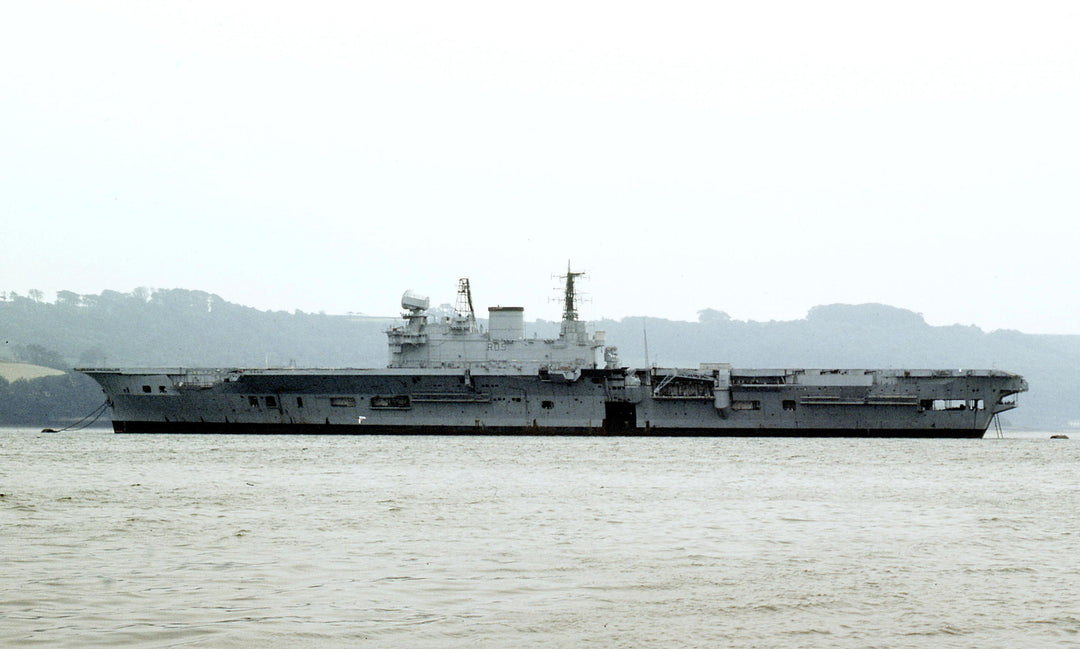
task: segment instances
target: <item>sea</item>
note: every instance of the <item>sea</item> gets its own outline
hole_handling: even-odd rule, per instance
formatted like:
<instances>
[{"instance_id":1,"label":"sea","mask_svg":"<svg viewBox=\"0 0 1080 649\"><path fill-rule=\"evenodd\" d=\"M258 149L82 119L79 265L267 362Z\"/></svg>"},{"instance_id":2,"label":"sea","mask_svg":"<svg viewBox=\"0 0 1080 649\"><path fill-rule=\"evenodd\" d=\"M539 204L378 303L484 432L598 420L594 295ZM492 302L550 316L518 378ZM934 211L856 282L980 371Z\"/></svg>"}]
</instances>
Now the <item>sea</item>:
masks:
<instances>
[{"instance_id":1,"label":"sea","mask_svg":"<svg viewBox=\"0 0 1080 649\"><path fill-rule=\"evenodd\" d=\"M804 647L808 648L927 647L1080 647L1080 443L1043 434L974 440L934 440L482 437L116 435L103 430L44 434L35 429L1 429L0 434L0 647Z\"/></svg>"}]
</instances>

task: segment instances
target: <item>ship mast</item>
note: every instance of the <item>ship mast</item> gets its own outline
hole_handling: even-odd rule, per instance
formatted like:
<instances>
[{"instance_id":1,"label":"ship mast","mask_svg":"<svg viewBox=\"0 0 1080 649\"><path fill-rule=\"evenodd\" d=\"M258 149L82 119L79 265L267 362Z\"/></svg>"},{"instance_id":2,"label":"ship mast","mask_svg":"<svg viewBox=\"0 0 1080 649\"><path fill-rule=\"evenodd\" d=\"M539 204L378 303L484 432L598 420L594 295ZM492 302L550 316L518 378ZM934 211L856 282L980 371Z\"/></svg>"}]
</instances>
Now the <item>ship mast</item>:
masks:
<instances>
[{"instance_id":1,"label":"ship mast","mask_svg":"<svg viewBox=\"0 0 1080 649\"><path fill-rule=\"evenodd\" d=\"M577 277L585 276L585 272L572 272L568 261L567 274L560 277L565 279L563 321L576 321L578 316L576 305L576 298L575 281Z\"/></svg>"},{"instance_id":2,"label":"ship mast","mask_svg":"<svg viewBox=\"0 0 1080 649\"><path fill-rule=\"evenodd\" d=\"M567 274L558 277L565 279L563 302L564 306L563 318L560 330L560 339L582 343L587 340L586 323L578 320L577 302L578 296L575 285L576 279L585 275L585 272L573 272L568 261Z\"/></svg>"},{"instance_id":3,"label":"ship mast","mask_svg":"<svg viewBox=\"0 0 1080 649\"><path fill-rule=\"evenodd\" d=\"M455 309L454 328L466 331L473 332L477 331L476 322L471 293L470 283L468 278L460 278L459 282L457 298Z\"/></svg>"}]
</instances>

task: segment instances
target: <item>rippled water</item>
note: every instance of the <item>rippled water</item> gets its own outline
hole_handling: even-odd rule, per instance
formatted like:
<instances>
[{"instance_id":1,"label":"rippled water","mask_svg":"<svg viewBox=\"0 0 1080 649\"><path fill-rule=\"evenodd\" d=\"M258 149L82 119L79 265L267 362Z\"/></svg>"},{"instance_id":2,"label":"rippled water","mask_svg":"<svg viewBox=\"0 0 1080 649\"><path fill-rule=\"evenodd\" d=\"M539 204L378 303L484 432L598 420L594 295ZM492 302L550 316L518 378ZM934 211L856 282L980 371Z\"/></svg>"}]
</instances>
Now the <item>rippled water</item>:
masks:
<instances>
[{"instance_id":1,"label":"rippled water","mask_svg":"<svg viewBox=\"0 0 1080 649\"><path fill-rule=\"evenodd\" d=\"M415 647L935 647L1074 646L1080 642L1080 444L1047 439L911 440L128 436L99 432L53 434L0 430L0 646Z\"/></svg>"}]
</instances>

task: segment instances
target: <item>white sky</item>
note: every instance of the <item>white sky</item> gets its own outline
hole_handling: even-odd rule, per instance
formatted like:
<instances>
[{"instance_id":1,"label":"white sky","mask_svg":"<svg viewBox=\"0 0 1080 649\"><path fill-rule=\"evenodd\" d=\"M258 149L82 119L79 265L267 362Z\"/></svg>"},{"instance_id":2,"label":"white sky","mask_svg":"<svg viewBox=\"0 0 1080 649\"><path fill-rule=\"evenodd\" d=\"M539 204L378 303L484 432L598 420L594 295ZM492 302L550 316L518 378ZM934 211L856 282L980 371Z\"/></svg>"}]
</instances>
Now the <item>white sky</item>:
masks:
<instances>
[{"instance_id":1,"label":"white sky","mask_svg":"<svg viewBox=\"0 0 1080 649\"><path fill-rule=\"evenodd\" d=\"M0 4L0 290L128 291L138 286L201 289L256 308L394 315L407 287L452 304L458 276L471 277L476 306L524 305L527 318L558 319L557 279L569 259L587 272L585 318L643 315L693 320L702 308L720 309L741 320L796 319L817 304L881 302L921 312L931 324L968 324L1038 333L1080 333L1080 3L1072 2L537 2L35 2Z\"/></svg>"}]
</instances>

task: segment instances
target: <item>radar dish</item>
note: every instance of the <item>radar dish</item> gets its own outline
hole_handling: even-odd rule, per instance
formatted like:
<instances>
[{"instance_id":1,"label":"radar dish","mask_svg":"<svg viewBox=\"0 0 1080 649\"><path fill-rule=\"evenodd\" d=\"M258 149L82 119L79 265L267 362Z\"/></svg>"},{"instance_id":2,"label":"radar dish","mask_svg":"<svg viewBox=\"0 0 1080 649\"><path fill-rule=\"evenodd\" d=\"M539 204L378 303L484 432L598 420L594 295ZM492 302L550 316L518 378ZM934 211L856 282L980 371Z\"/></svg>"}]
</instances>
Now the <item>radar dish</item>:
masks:
<instances>
[{"instance_id":1,"label":"radar dish","mask_svg":"<svg viewBox=\"0 0 1080 649\"><path fill-rule=\"evenodd\" d=\"M415 293L411 290L407 290L402 296L401 301L402 308L411 311L423 311L428 309L430 302L428 297L419 295Z\"/></svg>"}]
</instances>

